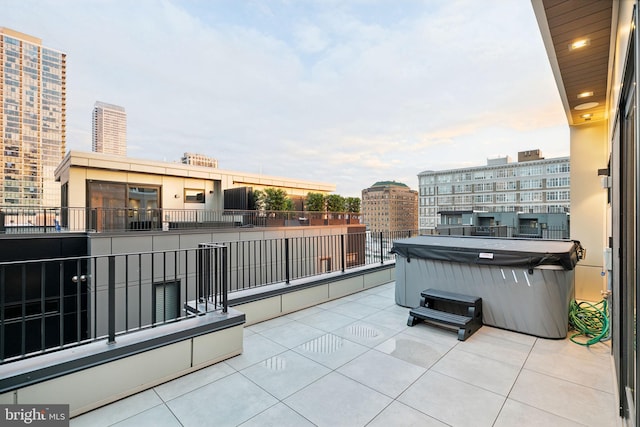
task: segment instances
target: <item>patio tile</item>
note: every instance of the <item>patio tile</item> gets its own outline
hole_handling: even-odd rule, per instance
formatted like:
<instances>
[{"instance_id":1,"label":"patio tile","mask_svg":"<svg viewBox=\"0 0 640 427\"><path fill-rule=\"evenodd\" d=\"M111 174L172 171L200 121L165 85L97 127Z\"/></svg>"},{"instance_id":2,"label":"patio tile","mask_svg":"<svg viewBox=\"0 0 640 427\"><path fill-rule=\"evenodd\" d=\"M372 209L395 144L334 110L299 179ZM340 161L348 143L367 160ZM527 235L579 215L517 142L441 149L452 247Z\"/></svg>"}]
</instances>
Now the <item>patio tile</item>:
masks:
<instances>
[{"instance_id":1,"label":"patio tile","mask_svg":"<svg viewBox=\"0 0 640 427\"><path fill-rule=\"evenodd\" d=\"M533 336L515 332L486 325L485 325L477 331L475 335L488 335L497 338L515 342L521 344L530 346L534 345L539 338Z\"/></svg>"},{"instance_id":2,"label":"patio tile","mask_svg":"<svg viewBox=\"0 0 640 427\"><path fill-rule=\"evenodd\" d=\"M347 326L336 330L333 333L360 344L370 347L374 347L379 344L398 333L399 332L363 321L357 321Z\"/></svg>"},{"instance_id":3,"label":"patio tile","mask_svg":"<svg viewBox=\"0 0 640 427\"><path fill-rule=\"evenodd\" d=\"M235 373L236 370L224 362L223 362L198 370L195 375L186 375L165 383L154 388L157 394L166 402L186 393L208 384L226 376Z\"/></svg>"},{"instance_id":4,"label":"patio tile","mask_svg":"<svg viewBox=\"0 0 640 427\"><path fill-rule=\"evenodd\" d=\"M323 313L325 310L315 307L310 307L305 309L290 313L285 316L287 318L293 320L299 320L305 317L315 314L319 313Z\"/></svg>"},{"instance_id":5,"label":"patio tile","mask_svg":"<svg viewBox=\"0 0 640 427\"><path fill-rule=\"evenodd\" d=\"M491 426L495 420L505 400L505 397L433 371L428 371L397 399L397 400L447 424L458 426Z\"/></svg>"},{"instance_id":6,"label":"patio tile","mask_svg":"<svg viewBox=\"0 0 640 427\"><path fill-rule=\"evenodd\" d=\"M506 397L510 391L520 371L520 367L512 365L472 353L467 352L454 348L440 359L432 368L432 370L482 388L499 394Z\"/></svg>"},{"instance_id":7,"label":"patio tile","mask_svg":"<svg viewBox=\"0 0 640 427\"><path fill-rule=\"evenodd\" d=\"M356 301L349 301L344 304L331 308L330 311L354 318L355 319L361 319L371 315L380 311L380 308L372 307L368 305L361 304Z\"/></svg>"},{"instance_id":8,"label":"patio tile","mask_svg":"<svg viewBox=\"0 0 640 427\"><path fill-rule=\"evenodd\" d=\"M464 341L459 342L457 347L461 350L487 357L502 362L511 364L517 366L523 366L532 348L532 345L523 344L506 339L496 337L489 334L478 334L476 333Z\"/></svg>"},{"instance_id":9,"label":"patio tile","mask_svg":"<svg viewBox=\"0 0 640 427\"><path fill-rule=\"evenodd\" d=\"M292 350L302 355L332 369L336 369L365 352L369 350L369 348L346 339L340 336L332 334L326 334L302 344Z\"/></svg>"},{"instance_id":10,"label":"patio tile","mask_svg":"<svg viewBox=\"0 0 640 427\"><path fill-rule=\"evenodd\" d=\"M225 363L237 370L240 370L287 350L288 349L259 334L255 334L244 338L242 354L226 360Z\"/></svg>"},{"instance_id":11,"label":"patio tile","mask_svg":"<svg viewBox=\"0 0 640 427\"><path fill-rule=\"evenodd\" d=\"M105 406L76 417L71 420L70 425L74 427L95 427L108 426L119 422L162 404L161 398L152 390L147 390Z\"/></svg>"},{"instance_id":12,"label":"patio tile","mask_svg":"<svg viewBox=\"0 0 640 427\"><path fill-rule=\"evenodd\" d=\"M516 381L509 398L568 419L587 425L611 425L611 420L616 419L615 409L616 405L614 395L599 390L524 369Z\"/></svg>"},{"instance_id":13,"label":"patio tile","mask_svg":"<svg viewBox=\"0 0 640 427\"><path fill-rule=\"evenodd\" d=\"M363 426L370 421L392 401L389 397L383 395L363 385L340 374L333 372L286 399L284 403L310 421L318 426L327 426L331 427L344 426L348 427Z\"/></svg>"},{"instance_id":14,"label":"patio tile","mask_svg":"<svg viewBox=\"0 0 640 427\"><path fill-rule=\"evenodd\" d=\"M387 308L395 304L394 300L375 294L371 294L361 297L363 298L358 299L358 303L371 306L376 308L383 309Z\"/></svg>"},{"instance_id":15,"label":"patio tile","mask_svg":"<svg viewBox=\"0 0 640 427\"><path fill-rule=\"evenodd\" d=\"M313 424L287 406L281 403L278 403L261 413L255 416L246 422L240 425L242 427L313 427Z\"/></svg>"},{"instance_id":16,"label":"patio tile","mask_svg":"<svg viewBox=\"0 0 640 427\"><path fill-rule=\"evenodd\" d=\"M269 329L272 329L283 325L291 322L293 319L289 318L286 316L281 316L268 320L245 327L247 329L253 332L259 333Z\"/></svg>"},{"instance_id":17,"label":"patio tile","mask_svg":"<svg viewBox=\"0 0 640 427\"><path fill-rule=\"evenodd\" d=\"M449 329L442 328L426 323L419 323L412 327L408 327L402 332L423 339L452 347L461 342L457 338L457 333ZM407 313L407 319L408 317L408 311Z\"/></svg>"},{"instance_id":18,"label":"patio tile","mask_svg":"<svg viewBox=\"0 0 640 427\"><path fill-rule=\"evenodd\" d=\"M303 323L318 329L328 332L330 332L355 322L354 318L337 313L327 309L326 311L305 317L300 319L299 322Z\"/></svg>"},{"instance_id":19,"label":"patio tile","mask_svg":"<svg viewBox=\"0 0 640 427\"><path fill-rule=\"evenodd\" d=\"M275 398L238 372L168 402L167 405L184 426L200 426L205 425L226 426L237 426L279 402Z\"/></svg>"},{"instance_id":20,"label":"patio tile","mask_svg":"<svg viewBox=\"0 0 640 427\"><path fill-rule=\"evenodd\" d=\"M346 301L341 298L339 299L335 299L315 306L321 309L327 310L335 307L345 303Z\"/></svg>"},{"instance_id":21,"label":"patio tile","mask_svg":"<svg viewBox=\"0 0 640 427\"><path fill-rule=\"evenodd\" d=\"M181 427L182 425L164 403L127 419L112 425L115 427L136 427L143 426L166 427Z\"/></svg>"},{"instance_id":22,"label":"patio tile","mask_svg":"<svg viewBox=\"0 0 640 427\"><path fill-rule=\"evenodd\" d=\"M573 343L567 339L559 342L548 340L538 340L525 364L525 368L534 371L545 374L610 393L614 393L614 380L608 370L602 369L603 364L610 364L609 354L602 355L596 350ZM581 363L576 363L577 359Z\"/></svg>"},{"instance_id":23,"label":"patio tile","mask_svg":"<svg viewBox=\"0 0 640 427\"><path fill-rule=\"evenodd\" d=\"M448 344L444 344L415 336L403 332L394 336L374 348L377 350L383 352L406 362L425 368L429 368L447 353L458 341Z\"/></svg>"},{"instance_id":24,"label":"patio tile","mask_svg":"<svg viewBox=\"0 0 640 427\"><path fill-rule=\"evenodd\" d=\"M341 373L390 397L395 398L405 390L427 370L375 350L370 350L338 369L337 372Z\"/></svg>"},{"instance_id":25,"label":"patio tile","mask_svg":"<svg viewBox=\"0 0 640 427\"><path fill-rule=\"evenodd\" d=\"M377 416L371 423L367 424L367 427L387 427L391 426L398 427L446 427L447 425L412 408L396 401L394 401Z\"/></svg>"},{"instance_id":26,"label":"patio tile","mask_svg":"<svg viewBox=\"0 0 640 427\"><path fill-rule=\"evenodd\" d=\"M372 324L379 325L399 332L404 330L408 328L407 323L407 317L408 317L406 313L399 313L387 310L381 310L377 312L363 319L363 320Z\"/></svg>"},{"instance_id":27,"label":"patio tile","mask_svg":"<svg viewBox=\"0 0 640 427\"><path fill-rule=\"evenodd\" d=\"M268 338L289 349L325 334L325 331L306 325L297 321L286 324L282 326L266 330L260 333L264 337Z\"/></svg>"},{"instance_id":28,"label":"patio tile","mask_svg":"<svg viewBox=\"0 0 640 427\"><path fill-rule=\"evenodd\" d=\"M281 400L285 398L332 371L328 368L298 354L292 351L287 351L244 369L241 373L277 398Z\"/></svg>"},{"instance_id":29,"label":"patio tile","mask_svg":"<svg viewBox=\"0 0 640 427\"><path fill-rule=\"evenodd\" d=\"M559 427L576 427L584 425L573 421L524 404L510 399L507 399L493 427L531 426L529 427L546 427L550 426Z\"/></svg>"}]
</instances>

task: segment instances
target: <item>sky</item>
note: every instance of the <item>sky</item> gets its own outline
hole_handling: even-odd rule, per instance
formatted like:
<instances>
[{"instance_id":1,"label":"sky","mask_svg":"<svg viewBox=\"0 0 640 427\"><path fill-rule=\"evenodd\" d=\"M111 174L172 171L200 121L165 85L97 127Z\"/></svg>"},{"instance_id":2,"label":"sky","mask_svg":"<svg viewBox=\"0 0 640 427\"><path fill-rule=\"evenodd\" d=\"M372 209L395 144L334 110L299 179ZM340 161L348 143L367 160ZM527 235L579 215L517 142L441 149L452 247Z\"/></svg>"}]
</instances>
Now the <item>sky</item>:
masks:
<instances>
[{"instance_id":1,"label":"sky","mask_svg":"<svg viewBox=\"0 0 640 427\"><path fill-rule=\"evenodd\" d=\"M41 38L43 45L67 53L67 150L91 151L91 113L96 100L126 108L128 157L175 162L186 152L201 153L218 159L220 169L324 182L336 185L336 194L357 197L376 181L395 180L417 190L419 172L485 165L488 158L509 156L515 160L519 151L541 148L544 158L569 156L568 126L530 1L524 0L12 0L1 0L0 25Z\"/></svg>"}]
</instances>

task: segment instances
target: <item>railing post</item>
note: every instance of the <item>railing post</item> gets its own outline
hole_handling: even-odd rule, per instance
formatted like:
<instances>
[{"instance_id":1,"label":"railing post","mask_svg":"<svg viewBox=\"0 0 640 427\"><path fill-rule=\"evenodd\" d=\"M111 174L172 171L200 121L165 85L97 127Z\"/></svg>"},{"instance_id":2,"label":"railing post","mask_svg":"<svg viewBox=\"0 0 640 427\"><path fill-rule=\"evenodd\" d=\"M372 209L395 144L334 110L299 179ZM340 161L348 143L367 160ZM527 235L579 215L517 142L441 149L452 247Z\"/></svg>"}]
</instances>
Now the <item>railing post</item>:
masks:
<instances>
[{"instance_id":1,"label":"railing post","mask_svg":"<svg viewBox=\"0 0 640 427\"><path fill-rule=\"evenodd\" d=\"M346 253L345 242L345 238L344 234L341 234L341 257L342 267L341 271L344 273L345 272L346 264Z\"/></svg>"},{"instance_id":2,"label":"railing post","mask_svg":"<svg viewBox=\"0 0 640 427\"><path fill-rule=\"evenodd\" d=\"M221 259L222 257L221 265L222 284L221 282L222 290L222 298L223 312L227 314L228 308L228 282L227 284L228 279L227 274L227 247L223 245L221 247L222 254Z\"/></svg>"},{"instance_id":3,"label":"railing post","mask_svg":"<svg viewBox=\"0 0 640 427\"><path fill-rule=\"evenodd\" d=\"M110 344L115 343L115 324L116 320L115 299L115 256L112 255L108 257L108 327L108 343Z\"/></svg>"},{"instance_id":4,"label":"railing post","mask_svg":"<svg viewBox=\"0 0 640 427\"><path fill-rule=\"evenodd\" d=\"M290 281L290 272L289 251L289 238L285 238L285 280L288 285Z\"/></svg>"},{"instance_id":5,"label":"railing post","mask_svg":"<svg viewBox=\"0 0 640 427\"><path fill-rule=\"evenodd\" d=\"M383 232L381 231L379 235L380 239L379 244L380 242L380 261L382 265L384 262L384 258L383 239Z\"/></svg>"}]
</instances>

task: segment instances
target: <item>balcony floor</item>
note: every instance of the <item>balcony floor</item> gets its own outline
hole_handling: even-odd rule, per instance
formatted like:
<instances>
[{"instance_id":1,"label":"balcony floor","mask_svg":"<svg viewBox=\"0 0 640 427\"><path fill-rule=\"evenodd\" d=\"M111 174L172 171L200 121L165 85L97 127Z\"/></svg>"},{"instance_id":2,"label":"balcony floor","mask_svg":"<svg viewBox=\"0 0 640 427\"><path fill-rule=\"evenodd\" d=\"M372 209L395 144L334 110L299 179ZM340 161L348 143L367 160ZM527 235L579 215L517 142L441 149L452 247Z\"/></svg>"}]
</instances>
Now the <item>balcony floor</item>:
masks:
<instances>
[{"instance_id":1,"label":"balcony floor","mask_svg":"<svg viewBox=\"0 0 640 427\"><path fill-rule=\"evenodd\" d=\"M485 326L464 342L458 341L456 333L424 324L406 327L408 309L394 305L394 283L385 285L245 328L244 351L241 355L72 419L71 426L262 426L394 426L405 425L428 426L539 426L621 426L617 410L609 343L602 343L586 348L565 340L542 339Z\"/></svg>"}]
</instances>

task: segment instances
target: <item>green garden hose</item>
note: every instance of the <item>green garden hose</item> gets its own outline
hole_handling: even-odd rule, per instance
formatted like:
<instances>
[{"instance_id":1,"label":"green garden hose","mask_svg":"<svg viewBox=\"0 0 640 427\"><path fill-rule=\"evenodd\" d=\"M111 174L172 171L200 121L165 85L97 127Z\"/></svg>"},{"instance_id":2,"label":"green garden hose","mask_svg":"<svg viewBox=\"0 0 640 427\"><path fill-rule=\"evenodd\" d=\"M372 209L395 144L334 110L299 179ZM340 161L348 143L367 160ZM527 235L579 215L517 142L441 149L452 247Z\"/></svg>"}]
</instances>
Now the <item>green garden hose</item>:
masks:
<instances>
[{"instance_id":1,"label":"green garden hose","mask_svg":"<svg viewBox=\"0 0 640 427\"><path fill-rule=\"evenodd\" d=\"M607 337L609 332L609 321L607 313L607 300L604 299L598 303L593 304L588 302L582 302L578 303L574 300L570 303L569 318L569 324L571 328L577 332L569 338L578 345L589 346L595 344ZM580 340L576 338L581 336L585 337Z\"/></svg>"}]
</instances>

